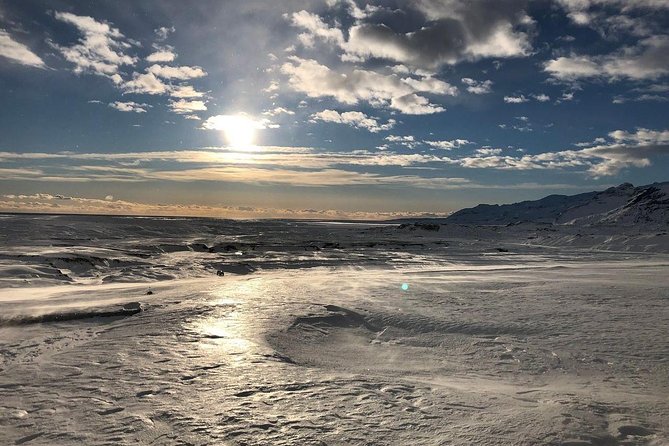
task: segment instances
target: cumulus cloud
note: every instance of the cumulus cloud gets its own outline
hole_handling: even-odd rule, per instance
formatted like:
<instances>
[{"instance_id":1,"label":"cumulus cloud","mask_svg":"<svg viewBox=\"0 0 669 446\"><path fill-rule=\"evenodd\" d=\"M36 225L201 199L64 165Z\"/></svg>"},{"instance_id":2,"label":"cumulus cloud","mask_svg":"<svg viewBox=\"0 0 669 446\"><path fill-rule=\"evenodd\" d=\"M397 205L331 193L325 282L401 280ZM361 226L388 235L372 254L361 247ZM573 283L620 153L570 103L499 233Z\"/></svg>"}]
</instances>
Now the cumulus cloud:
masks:
<instances>
[{"instance_id":1,"label":"cumulus cloud","mask_svg":"<svg viewBox=\"0 0 669 446\"><path fill-rule=\"evenodd\" d=\"M176 86L170 89L170 96L177 98L185 98L183 99L192 98L199 98L204 96L204 93L195 90L193 86L187 85L179 85L181 86Z\"/></svg>"},{"instance_id":2,"label":"cumulus cloud","mask_svg":"<svg viewBox=\"0 0 669 446\"><path fill-rule=\"evenodd\" d=\"M340 102L351 105L356 104L360 101L365 101L376 107L388 106L406 114L427 114L445 111L443 107L429 103L428 99L415 93L424 92L447 94L455 94L455 90L447 83L433 79L413 80L403 79L394 74L386 75L372 71L357 69L353 69L347 72L341 72L335 71L315 61L292 56L289 61L282 65L281 70L288 78L289 84L294 90L302 92L311 97L332 97Z\"/></svg>"},{"instance_id":3,"label":"cumulus cloud","mask_svg":"<svg viewBox=\"0 0 669 446\"><path fill-rule=\"evenodd\" d=\"M294 13L290 16L292 25L305 30L307 32L301 33L298 37L303 45L310 47L314 45L314 39L319 38L325 41L340 45L344 44L344 37L342 32L339 28L330 27L317 15L304 10Z\"/></svg>"},{"instance_id":4,"label":"cumulus cloud","mask_svg":"<svg viewBox=\"0 0 669 446\"><path fill-rule=\"evenodd\" d=\"M445 150L451 150L455 148L459 148L464 145L473 144L473 142L465 139L456 139L452 140L448 140L428 141L422 141L426 144L434 148Z\"/></svg>"},{"instance_id":5,"label":"cumulus cloud","mask_svg":"<svg viewBox=\"0 0 669 446\"><path fill-rule=\"evenodd\" d=\"M370 132L375 133L392 129L397 122L393 119L389 119L387 123L383 124L378 123L378 118L370 117L363 113L358 111L351 111L340 113L334 110L327 109L320 112L315 113L311 115L311 122L319 121L343 124L368 130Z\"/></svg>"},{"instance_id":6,"label":"cumulus cloud","mask_svg":"<svg viewBox=\"0 0 669 446\"><path fill-rule=\"evenodd\" d=\"M116 101L109 104L110 107L114 108L119 111L126 112L145 113L147 107L151 107L148 104L132 102L133 101L125 102Z\"/></svg>"},{"instance_id":7,"label":"cumulus cloud","mask_svg":"<svg viewBox=\"0 0 669 446\"><path fill-rule=\"evenodd\" d=\"M170 33L176 32L174 27L160 27L154 30L154 31L158 39L158 40L162 41L166 40Z\"/></svg>"},{"instance_id":8,"label":"cumulus cloud","mask_svg":"<svg viewBox=\"0 0 669 446\"><path fill-rule=\"evenodd\" d=\"M505 96L504 98L504 102L506 103L510 103L515 104L528 102L529 101L528 97L527 99L523 94L516 96Z\"/></svg>"},{"instance_id":9,"label":"cumulus cloud","mask_svg":"<svg viewBox=\"0 0 669 446\"><path fill-rule=\"evenodd\" d=\"M400 8L405 8L407 13L416 12L423 15L424 20L409 32L393 28L387 23L357 23L349 29L349 39L340 46L345 52L344 60L366 60L372 58L386 59L419 68L434 69L446 64L454 64L467 60L471 61L491 57L501 58L527 56L531 50L530 38L528 32L533 23L525 11L526 0L510 0L494 1L482 0L470 1L448 0L424 0L419 2L403 4Z\"/></svg>"},{"instance_id":10,"label":"cumulus cloud","mask_svg":"<svg viewBox=\"0 0 669 446\"><path fill-rule=\"evenodd\" d=\"M414 136L412 135L390 135L384 138L384 139L390 142L414 142L415 140Z\"/></svg>"},{"instance_id":11,"label":"cumulus cloud","mask_svg":"<svg viewBox=\"0 0 669 446\"><path fill-rule=\"evenodd\" d=\"M637 80L650 79L656 79L669 73L669 35L659 35L643 39L635 46L623 48L611 54L600 56L572 55L559 57L548 61L544 64L544 70L553 77L560 80L571 81L583 78L604 78L612 80L629 79Z\"/></svg>"},{"instance_id":12,"label":"cumulus cloud","mask_svg":"<svg viewBox=\"0 0 669 446\"><path fill-rule=\"evenodd\" d=\"M165 48L154 52L145 58L149 62L157 63L155 62L162 63L171 62L175 60L177 55L169 48Z\"/></svg>"},{"instance_id":13,"label":"cumulus cloud","mask_svg":"<svg viewBox=\"0 0 669 446\"><path fill-rule=\"evenodd\" d=\"M161 78L167 79L186 80L206 76L207 74L201 67L179 66L175 67L155 64L147 68L147 72Z\"/></svg>"},{"instance_id":14,"label":"cumulus cloud","mask_svg":"<svg viewBox=\"0 0 669 446\"><path fill-rule=\"evenodd\" d=\"M14 40L12 38L5 29L0 29L0 57L4 57L16 63L23 65L39 68L45 68L46 66L43 60L25 45Z\"/></svg>"},{"instance_id":15,"label":"cumulus cloud","mask_svg":"<svg viewBox=\"0 0 669 446\"><path fill-rule=\"evenodd\" d=\"M466 90L470 93L479 95L482 94L487 94L492 92L492 86L493 82L491 80L479 81L475 80L471 78L462 78L461 81L467 86Z\"/></svg>"},{"instance_id":16,"label":"cumulus cloud","mask_svg":"<svg viewBox=\"0 0 669 446\"><path fill-rule=\"evenodd\" d=\"M194 111L202 111L207 109L205 100L199 99L203 97L204 93L197 91L192 85L175 85L168 83L170 79L181 80L205 76L206 72L198 67L171 67L154 64L147 69L145 73L133 73L132 79L121 84L121 87L125 93L133 93L155 95L169 95L177 100L171 100L168 105L173 112L184 115L189 115L190 119L198 119L189 114Z\"/></svg>"},{"instance_id":17,"label":"cumulus cloud","mask_svg":"<svg viewBox=\"0 0 669 446\"><path fill-rule=\"evenodd\" d=\"M503 149L499 148L484 147L477 149L476 152L478 155L485 156L491 156L498 155L502 153Z\"/></svg>"},{"instance_id":18,"label":"cumulus cloud","mask_svg":"<svg viewBox=\"0 0 669 446\"><path fill-rule=\"evenodd\" d=\"M401 79L403 82L418 92L423 92L440 95L456 96L458 93L458 88L448 83L430 76L425 76L417 79L409 77Z\"/></svg>"},{"instance_id":19,"label":"cumulus cloud","mask_svg":"<svg viewBox=\"0 0 669 446\"><path fill-rule=\"evenodd\" d=\"M189 115L194 112L207 110L207 108L204 101L200 100L192 100L181 99L177 100L173 100L169 102L169 106L172 111L178 114L187 114Z\"/></svg>"},{"instance_id":20,"label":"cumulus cloud","mask_svg":"<svg viewBox=\"0 0 669 446\"><path fill-rule=\"evenodd\" d=\"M142 74L134 72L132 79L122 84L121 88L128 93L134 93L154 95L160 95L168 93L170 90L170 86L158 78L152 73L144 73Z\"/></svg>"},{"instance_id":21,"label":"cumulus cloud","mask_svg":"<svg viewBox=\"0 0 669 446\"><path fill-rule=\"evenodd\" d=\"M412 135L390 135L384 138L384 139L390 143L402 145L409 148L414 148L420 145L422 143L418 140ZM424 155L419 155L422 156Z\"/></svg>"},{"instance_id":22,"label":"cumulus cloud","mask_svg":"<svg viewBox=\"0 0 669 446\"><path fill-rule=\"evenodd\" d=\"M77 15L65 12L55 12L54 18L77 27L82 36L75 45L69 46L52 45L60 51L67 60L75 65L74 72L79 73L91 73L106 76L125 94L168 95L175 99L168 103L171 111L185 116L189 119L200 119L191 112L207 110L206 101L202 99L205 94L182 82L203 77L207 75L205 70L197 66L170 66L165 64L175 60L177 56L172 47L164 44L153 44L155 51L146 57L146 61L153 63L142 72L134 71L128 76L119 69L124 65L135 66L139 58L125 54L126 50L139 43L125 37L120 30L105 22L98 21L91 17ZM130 102L118 101L109 105L122 111L146 112L146 106ZM162 27L155 30L158 40L164 41L175 28Z\"/></svg>"},{"instance_id":23,"label":"cumulus cloud","mask_svg":"<svg viewBox=\"0 0 669 446\"><path fill-rule=\"evenodd\" d=\"M402 96L391 98L390 107L394 108L405 114L416 115L423 115L437 113L447 110L443 107L431 104L427 98L412 93Z\"/></svg>"},{"instance_id":24,"label":"cumulus cloud","mask_svg":"<svg viewBox=\"0 0 669 446\"><path fill-rule=\"evenodd\" d=\"M91 73L109 77L116 83L120 83L119 68L124 65L133 65L137 62L137 58L124 53L132 46L121 32L107 23L97 21L90 16L80 16L66 12L54 12L55 19L75 26L82 36L75 45L67 46L53 45L63 56L66 60L75 65L74 73Z\"/></svg>"}]
</instances>

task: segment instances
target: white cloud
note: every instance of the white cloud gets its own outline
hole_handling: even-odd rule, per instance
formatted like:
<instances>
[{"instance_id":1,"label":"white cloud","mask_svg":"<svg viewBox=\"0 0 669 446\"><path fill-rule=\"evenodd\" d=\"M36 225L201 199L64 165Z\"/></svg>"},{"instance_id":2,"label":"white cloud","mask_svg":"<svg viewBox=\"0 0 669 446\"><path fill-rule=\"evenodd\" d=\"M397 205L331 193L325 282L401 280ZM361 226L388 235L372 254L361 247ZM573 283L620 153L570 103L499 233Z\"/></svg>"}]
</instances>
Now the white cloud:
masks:
<instances>
[{"instance_id":1,"label":"white cloud","mask_svg":"<svg viewBox=\"0 0 669 446\"><path fill-rule=\"evenodd\" d=\"M145 113L147 107L151 107L147 104L142 104L130 101L126 102L115 101L117 102L110 103L109 106L119 111L126 112Z\"/></svg>"},{"instance_id":2,"label":"white cloud","mask_svg":"<svg viewBox=\"0 0 669 446\"><path fill-rule=\"evenodd\" d=\"M478 155L485 156L491 156L498 155L502 153L503 149L499 148L484 147L477 149L476 152Z\"/></svg>"},{"instance_id":3,"label":"white cloud","mask_svg":"<svg viewBox=\"0 0 669 446\"><path fill-rule=\"evenodd\" d=\"M390 106L400 111L405 114L416 115L422 115L442 112L446 110L444 107L438 106L430 103L428 99L422 96L415 94L407 94L407 95L391 98Z\"/></svg>"},{"instance_id":4,"label":"white cloud","mask_svg":"<svg viewBox=\"0 0 669 446\"><path fill-rule=\"evenodd\" d=\"M412 135L390 135L384 138L384 139L390 142L414 142L415 140L414 136Z\"/></svg>"},{"instance_id":5,"label":"white cloud","mask_svg":"<svg viewBox=\"0 0 669 446\"><path fill-rule=\"evenodd\" d=\"M156 51L145 58L146 60L153 63L158 62L162 63L174 61L177 55L169 48L166 48Z\"/></svg>"},{"instance_id":6,"label":"white cloud","mask_svg":"<svg viewBox=\"0 0 669 446\"><path fill-rule=\"evenodd\" d=\"M455 148L459 148L464 145L473 144L473 142L465 139L455 139L453 140L426 141L422 141L426 144L432 147L445 150L451 150Z\"/></svg>"},{"instance_id":7,"label":"white cloud","mask_svg":"<svg viewBox=\"0 0 669 446\"><path fill-rule=\"evenodd\" d=\"M448 83L432 77L427 76L420 79L408 78L403 78L402 81L412 87L416 91L434 94L456 96L458 93L458 89Z\"/></svg>"},{"instance_id":8,"label":"white cloud","mask_svg":"<svg viewBox=\"0 0 669 446\"><path fill-rule=\"evenodd\" d=\"M154 30L158 39L158 40L162 41L166 40L170 33L171 33L175 32L175 28L173 26L171 27L161 27Z\"/></svg>"},{"instance_id":9,"label":"white cloud","mask_svg":"<svg viewBox=\"0 0 669 446\"><path fill-rule=\"evenodd\" d=\"M560 102L565 102L572 101L574 98L575 93L570 91L566 91L564 92L563 92L559 100L557 100L558 104Z\"/></svg>"},{"instance_id":10,"label":"white cloud","mask_svg":"<svg viewBox=\"0 0 669 446\"><path fill-rule=\"evenodd\" d=\"M640 128L633 131L617 130L609 133L608 137L595 139L592 144L579 149L531 154L503 155L499 148L483 147L472 155L455 158L418 153L404 154L390 152L386 146L384 151L325 152L303 147L283 147L267 146L243 150L243 154L229 147L194 150L120 153L58 153L0 152L0 162L12 161L16 168L0 168L0 178L42 181L148 181L153 180L186 181L200 180L274 183L312 186L358 184L404 184L415 187L448 188L457 184L478 187L464 179L448 179L440 182L433 178L360 172L347 166L364 166L433 167L446 164L468 168L514 170L554 170L571 169L599 177L617 174L623 168L650 166L653 158L669 154L669 130L653 130ZM237 127L239 116L219 115L210 118L203 123L203 128L221 130L231 125ZM385 138L388 142L412 147L419 143L412 135L391 135ZM268 121L243 116L245 123L256 128L267 128ZM29 163L31 168L21 167L19 163ZM136 161L141 161L142 168L136 166ZM40 160L48 160L42 166Z\"/></svg>"},{"instance_id":11,"label":"white cloud","mask_svg":"<svg viewBox=\"0 0 669 446\"><path fill-rule=\"evenodd\" d=\"M469 78L462 78L461 81L467 86L466 90L470 93L479 95L482 94L487 94L492 92L492 86L493 82L491 80L479 81Z\"/></svg>"},{"instance_id":12,"label":"white cloud","mask_svg":"<svg viewBox=\"0 0 669 446\"><path fill-rule=\"evenodd\" d=\"M303 10L294 13L290 16L292 25L304 29L306 32L298 36L303 45L309 47L313 46L315 37L341 46L344 42L344 37L342 31L337 28L331 28L317 15Z\"/></svg>"},{"instance_id":13,"label":"white cloud","mask_svg":"<svg viewBox=\"0 0 669 446\"><path fill-rule=\"evenodd\" d=\"M643 128L638 128L633 134L627 131L619 130L610 132L609 135L615 142L629 142L640 145L659 144L665 144L669 143L669 130L659 131L651 130Z\"/></svg>"},{"instance_id":14,"label":"white cloud","mask_svg":"<svg viewBox=\"0 0 669 446\"><path fill-rule=\"evenodd\" d=\"M262 90L265 92L274 92L280 89L279 84L279 83L275 81L271 81L269 85L264 89Z\"/></svg>"},{"instance_id":15,"label":"white cloud","mask_svg":"<svg viewBox=\"0 0 669 446\"><path fill-rule=\"evenodd\" d=\"M411 148L418 147L421 143L420 141L417 141L413 135L390 135L384 138L388 142L402 145ZM423 154L419 156L424 156Z\"/></svg>"},{"instance_id":16,"label":"white cloud","mask_svg":"<svg viewBox=\"0 0 669 446\"><path fill-rule=\"evenodd\" d=\"M631 47L626 47L614 53L602 56L593 56L575 55L559 57L548 61L544 64L544 70L557 79L571 81L582 78L594 78L598 77L616 80L625 78L637 80L650 79L656 79L669 73L669 35L658 35L641 40L638 45Z\"/></svg>"},{"instance_id":17,"label":"white cloud","mask_svg":"<svg viewBox=\"0 0 669 446\"><path fill-rule=\"evenodd\" d=\"M548 72L554 77L562 79L575 79L583 77L593 77L600 74L600 68L598 64L589 57L585 56L571 56L567 57L559 57L545 63L544 67L544 71Z\"/></svg>"},{"instance_id":18,"label":"white cloud","mask_svg":"<svg viewBox=\"0 0 669 446\"><path fill-rule=\"evenodd\" d=\"M55 12L54 16L56 19L75 26L83 36L76 44L68 47L54 44L55 48L61 52L65 59L75 65L74 72L79 73L88 72L108 77L118 76L119 67L125 65L133 65L137 62L137 58L128 55L123 52L132 46L120 31L106 23L97 21L91 17L77 15L65 12ZM111 79L118 84L119 77Z\"/></svg>"},{"instance_id":19,"label":"white cloud","mask_svg":"<svg viewBox=\"0 0 669 446\"><path fill-rule=\"evenodd\" d=\"M522 94L518 96L505 96L504 98L504 102L507 103L511 103L515 104L528 102L529 100Z\"/></svg>"},{"instance_id":20,"label":"white cloud","mask_svg":"<svg viewBox=\"0 0 669 446\"><path fill-rule=\"evenodd\" d=\"M669 3L665 0L559 0L559 3L563 6L572 22L577 25L590 27L598 32L605 38L616 38L624 33L636 36L644 36L649 35L656 29L662 26L663 11L669 9Z\"/></svg>"},{"instance_id":21,"label":"white cloud","mask_svg":"<svg viewBox=\"0 0 669 446\"><path fill-rule=\"evenodd\" d=\"M169 92L170 86L164 83L153 74L149 73L139 74L141 73L133 73L133 79L122 84L122 88L125 92L155 95L160 95Z\"/></svg>"},{"instance_id":22,"label":"white cloud","mask_svg":"<svg viewBox=\"0 0 669 446\"><path fill-rule=\"evenodd\" d=\"M261 114L268 116L276 116L281 114L294 115L295 113L294 111L287 109L283 107L275 107L275 108L268 110L265 111Z\"/></svg>"},{"instance_id":23,"label":"white cloud","mask_svg":"<svg viewBox=\"0 0 669 446\"><path fill-rule=\"evenodd\" d=\"M646 167L651 165L651 157L663 155L669 155L669 130L657 131L640 128L633 132L618 130L609 133L610 143L601 137L594 140L593 145L577 150L568 150L553 152L547 152L531 155L527 154L517 157L478 152L476 156L457 159L452 162L461 166L471 168L487 168L509 170L551 169L577 168L586 170L592 176L596 177L616 175L623 169L631 167Z\"/></svg>"},{"instance_id":24,"label":"white cloud","mask_svg":"<svg viewBox=\"0 0 669 446\"><path fill-rule=\"evenodd\" d=\"M446 83L436 83L431 81L407 83L396 75L385 75L372 71L357 69L342 73L333 70L313 60L307 60L293 56L281 68L282 72L289 77L289 84L294 90L302 92L311 97L332 97L338 101L350 105L357 104L361 99L376 107L390 107L407 114L426 114L444 111L443 107L431 104L427 98L415 94L416 92L440 90L445 88Z\"/></svg>"},{"instance_id":25,"label":"white cloud","mask_svg":"<svg viewBox=\"0 0 669 446\"><path fill-rule=\"evenodd\" d=\"M173 100L169 102L169 106L174 113L181 114L190 114L197 111L203 111L207 110L207 108L204 101L200 100L192 100L180 99L175 101Z\"/></svg>"},{"instance_id":26,"label":"white cloud","mask_svg":"<svg viewBox=\"0 0 669 446\"><path fill-rule=\"evenodd\" d=\"M203 93L195 90L193 86L187 85L182 85L171 88L170 93L171 97L182 98L199 98L205 95Z\"/></svg>"},{"instance_id":27,"label":"white cloud","mask_svg":"<svg viewBox=\"0 0 669 446\"><path fill-rule=\"evenodd\" d=\"M393 128L396 122L395 120L391 119L385 124L380 124L377 118L370 117L363 113L358 111L352 111L340 113L334 110L326 110L328 109L315 113L311 115L311 120L344 124L355 127L365 129L373 133L389 130Z\"/></svg>"},{"instance_id":28,"label":"white cloud","mask_svg":"<svg viewBox=\"0 0 669 446\"><path fill-rule=\"evenodd\" d=\"M4 29L0 29L0 56L8 59L19 64L39 68L45 68L45 62L25 45L15 41L11 37Z\"/></svg>"},{"instance_id":29,"label":"white cloud","mask_svg":"<svg viewBox=\"0 0 669 446\"><path fill-rule=\"evenodd\" d=\"M535 94L531 96L536 100L540 102L546 102L550 100L550 96L542 93L540 94Z\"/></svg>"},{"instance_id":30,"label":"white cloud","mask_svg":"<svg viewBox=\"0 0 669 446\"><path fill-rule=\"evenodd\" d=\"M147 68L147 72L159 77L166 79L171 79L184 80L203 77L208 74L200 67L179 66L175 67L155 64Z\"/></svg>"}]
</instances>

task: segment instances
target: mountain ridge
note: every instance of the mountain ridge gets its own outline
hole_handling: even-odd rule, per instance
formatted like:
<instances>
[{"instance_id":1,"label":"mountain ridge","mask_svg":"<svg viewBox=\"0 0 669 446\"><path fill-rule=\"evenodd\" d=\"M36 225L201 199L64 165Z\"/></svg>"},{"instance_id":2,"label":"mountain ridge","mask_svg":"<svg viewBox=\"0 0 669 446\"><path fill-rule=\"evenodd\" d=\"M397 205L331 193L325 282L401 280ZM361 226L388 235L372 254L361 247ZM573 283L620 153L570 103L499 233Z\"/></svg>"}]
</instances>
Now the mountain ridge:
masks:
<instances>
[{"instance_id":1,"label":"mountain ridge","mask_svg":"<svg viewBox=\"0 0 669 446\"><path fill-rule=\"evenodd\" d=\"M550 195L537 200L529 200L516 203L499 205L481 204L474 207L462 209L443 219L443 223L485 225L513 225L523 223L539 223L557 225L629 225L644 224L658 226L669 224L669 181L636 187L629 182L601 191L595 191L572 195Z\"/></svg>"}]
</instances>

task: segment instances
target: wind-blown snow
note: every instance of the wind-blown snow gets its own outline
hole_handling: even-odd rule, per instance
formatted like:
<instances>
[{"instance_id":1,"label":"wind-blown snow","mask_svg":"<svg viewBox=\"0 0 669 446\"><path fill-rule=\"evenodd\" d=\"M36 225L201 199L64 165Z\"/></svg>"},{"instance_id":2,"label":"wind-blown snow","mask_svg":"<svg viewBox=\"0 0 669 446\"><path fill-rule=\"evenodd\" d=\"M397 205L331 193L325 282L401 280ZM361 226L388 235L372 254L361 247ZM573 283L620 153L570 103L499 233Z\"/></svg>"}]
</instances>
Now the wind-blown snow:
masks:
<instances>
[{"instance_id":1,"label":"wind-blown snow","mask_svg":"<svg viewBox=\"0 0 669 446\"><path fill-rule=\"evenodd\" d=\"M241 222L223 220L76 216L6 216L2 219L0 261L0 444L315 444L660 445L669 442L669 309L667 302L669 260L666 230L645 224L630 226L623 207L652 210L663 198L655 191L639 191L614 214L597 204L609 221L579 224L584 215L574 210L571 224L524 223L507 226L421 223L345 225L283 221ZM618 200L601 196L595 200L608 203Z\"/></svg>"}]
</instances>

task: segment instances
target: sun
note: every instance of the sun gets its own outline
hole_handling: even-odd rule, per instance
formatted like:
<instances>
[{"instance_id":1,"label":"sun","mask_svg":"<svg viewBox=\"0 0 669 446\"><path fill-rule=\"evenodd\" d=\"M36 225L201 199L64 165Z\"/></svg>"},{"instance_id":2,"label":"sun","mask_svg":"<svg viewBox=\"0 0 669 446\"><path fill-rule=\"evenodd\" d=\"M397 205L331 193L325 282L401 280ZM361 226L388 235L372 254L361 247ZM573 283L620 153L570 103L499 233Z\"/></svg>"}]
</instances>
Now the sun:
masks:
<instances>
[{"instance_id":1,"label":"sun","mask_svg":"<svg viewBox=\"0 0 669 446\"><path fill-rule=\"evenodd\" d=\"M223 126L223 131L228 142L231 146L238 147L248 147L253 145L255 139L256 127L255 122L250 119L243 116L231 116L227 123Z\"/></svg>"},{"instance_id":2,"label":"sun","mask_svg":"<svg viewBox=\"0 0 669 446\"><path fill-rule=\"evenodd\" d=\"M228 144L233 147L238 148L252 147L254 144L257 127L257 123L253 120L243 115L227 115L219 117L223 119L219 120L218 126L222 131Z\"/></svg>"}]
</instances>

